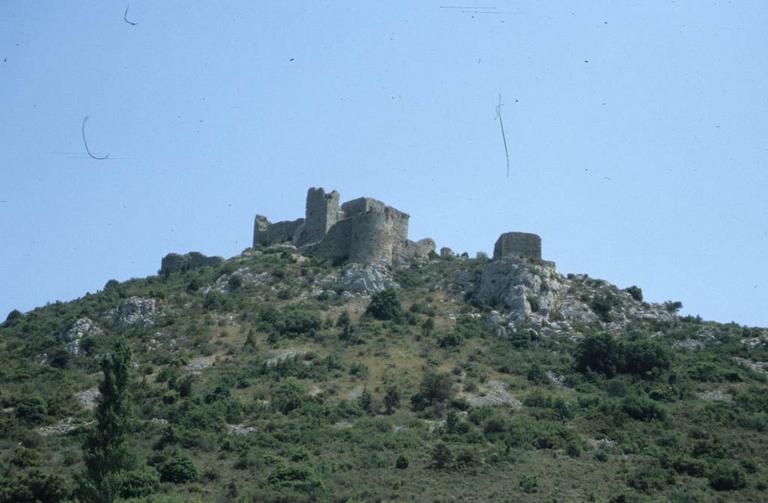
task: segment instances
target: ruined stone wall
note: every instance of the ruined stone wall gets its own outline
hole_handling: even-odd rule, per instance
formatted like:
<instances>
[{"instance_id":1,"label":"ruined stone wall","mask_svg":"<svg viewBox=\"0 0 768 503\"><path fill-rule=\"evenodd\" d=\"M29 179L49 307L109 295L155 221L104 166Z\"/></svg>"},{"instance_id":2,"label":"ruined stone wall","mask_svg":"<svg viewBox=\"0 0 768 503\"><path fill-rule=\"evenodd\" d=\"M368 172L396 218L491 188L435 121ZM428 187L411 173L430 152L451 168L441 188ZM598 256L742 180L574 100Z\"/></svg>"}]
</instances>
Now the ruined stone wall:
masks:
<instances>
[{"instance_id":1,"label":"ruined stone wall","mask_svg":"<svg viewBox=\"0 0 768 503\"><path fill-rule=\"evenodd\" d=\"M375 262L392 263L395 258L403 255L407 240L408 215L393 208L385 206L383 209L375 207L355 217L356 223L350 238L350 253L349 260L354 262L369 263Z\"/></svg>"},{"instance_id":2,"label":"ruined stone wall","mask_svg":"<svg viewBox=\"0 0 768 503\"><path fill-rule=\"evenodd\" d=\"M330 230L323 240L306 246L301 249L311 255L330 259L336 261L345 261L349 259L350 255L350 242L356 222L354 218L351 219L347 218L336 223Z\"/></svg>"},{"instance_id":3,"label":"ruined stone wall","mask_svg":"<svg viewBox=\"0 0 768 503\"><path fill-rule=\"evenodd\" d=\"M297 232L304 224L304 219L299 219L292 221L283 221L275 223L271 223L267 218L262 215L257 215L254 224L254 229L253 246L266 245L276 242L293 241Z\"/></svg>"},{"instance_id":4,"label":"ruined stone wall","mask_svg":"<svg viewBox=\"0 0 768 503\"><path fill-rule=\"evenodd\" d=\"M361 263L384 263L389 264L406 255L407 229L408 215L389 207L372 205L370 210L347 217L337 222L330 230L322 241L303 248L307 253L335 260L345 260Z\"/></svg>"},{"instance_id":5,"label":"ruined stone wall","mask_svg":"<svg viewBox=\"0 0 768 503\"><path fill-rule=\"evenodd\" d=\"M362 197L344 203L341 207L343 212L346 217L349 217L367 212L371 210L376 210L383 211L387 206L382 202L372 198Z\"/></svg>"},{"instance_id":6,"label":"ruined stone wall","mask_svg":"<svg viewBox=\"0 0 768 503\"><path fill-rule=\"evenodd\" d=\"M179 272L211 265L216 265L224 261L223 257L214 256L207 256L198 252L190 252L183 255L175 253L170 253L161 259L161 267L158 273L162 275L167 275L175 272Z\"/></svg>"},{"instance_id":7,"label":"ruined stone wall","mask_svg":"<svg viewBox=\"0 0 768 503\"><path fill-rule=\"evenodd\" d=\"M301 234L297 245L301 245L313 243L320 241L324 238L332 226L344 217L339 204L339 193L335 191L326 194L323 188L313 188L308 189L306 201L306 207L305 226Z\"/></svg>"},{"instance_id":8,"label":"ruined stone wall","mask_svg":"<svg viewBox=\"0 0 768 503\"><path fill-rule=\"evenodd\" d=\"M322 188L309 188L306 201L306 219L272 224L264 216L257 216L254 226L254 247L281 241L290 241L307 253L336 260L346 260L363 263L391 263L402 260L406 257L419 255L423 247L409 248L407 244L409 215L386 205L375 199L363 197L339 205L339 193L335 191L326 194Z\"/></svg>"},{"instance_id":9,"label":"ruined stone wall","mask_svg":"<svg viewBox=\"0 0 768 503\"><path fill-rule=\"evenodd\" d=\"M525 257L537 260L542 260L541 243L541 238L536 234L517 232L508 232L501 235L495 243L493 259L496 259L513 256L518 257Z\"/></svg>"}]
</instances>

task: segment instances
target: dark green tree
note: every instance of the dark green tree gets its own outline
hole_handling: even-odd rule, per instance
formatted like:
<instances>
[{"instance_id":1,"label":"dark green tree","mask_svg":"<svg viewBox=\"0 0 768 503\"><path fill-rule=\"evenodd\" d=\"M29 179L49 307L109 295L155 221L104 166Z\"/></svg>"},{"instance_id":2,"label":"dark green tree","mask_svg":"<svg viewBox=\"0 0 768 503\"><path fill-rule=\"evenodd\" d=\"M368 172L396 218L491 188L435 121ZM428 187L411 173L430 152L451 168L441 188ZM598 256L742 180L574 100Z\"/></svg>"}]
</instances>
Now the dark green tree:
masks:
<instances>
[{"instance_id":1,"label":"dark green tree","mask_svg":"<svg viewBox=\"0 0 768 503\"><path fill-rule=\"evenodd\" d=\"M393 385L387 387L383 400L385 408L386 414L389 415L393 414L395 410L400 404L401 396L397 386Z\"/></svg>"},{"instance_id":2,"label":"dark green tree","mask_svg":"<svg viewBox=\"0 0 768 503\"><path fill-rule=\"evenodd\" d=\"M131 364L131 352L125 341L119 341L113 353L104 358L100 364L104 376L99 388L101 394L96 411L96 425L88 434L83 446L84 453L85 471L79 481L79 497L82 502L111 503L118 496L124 476L133 466L133 461L128 440L131 417L129 382L129 371Z\"/></svg>"},{"instance_id":3,"label":"dark green tree","mask_svg":"<svg viewBox=\"0 0 768 503\"><path fill-rule=\"evenodd\" d=\"M432 454L433 467L439 469L444 469L450 466L453 461L453 454L444 442L438 442L433 449Z\"/></svg>"},{"instance_id":4,"label":"dark green tree","mask_svg":"<svg viewBox=\"0 0 768 503\"><path fill-rule=\"evenodd\" d=\"M243 346L243 350L248 353L252 353L256 351L255 331L251 328L248 332L245 342Z\"/></svg>"},{"instance_id":5,"label":"dark green tree","mask_svg":"<svg viewBox=\"0 0 768 503\"><path fill-rule=\"evenodd\" d=\"M431 337L434 332L434 322L433 318L428 318L421 324L422 331L422 335L427 338Z\"/></svg>"},{"instance_id":6,"label":"dark green tree","mask_svg":"<svg viewBox=\"0 0 768 503\"><path fill-rule=\"evenodd\" d=\"M397 320L402 317L403 311L396 291L392 289L388 289L376 293L372 295L370 303L366 311L366 313L371 315L378 320Z\"/></svg>"}]
</instances>

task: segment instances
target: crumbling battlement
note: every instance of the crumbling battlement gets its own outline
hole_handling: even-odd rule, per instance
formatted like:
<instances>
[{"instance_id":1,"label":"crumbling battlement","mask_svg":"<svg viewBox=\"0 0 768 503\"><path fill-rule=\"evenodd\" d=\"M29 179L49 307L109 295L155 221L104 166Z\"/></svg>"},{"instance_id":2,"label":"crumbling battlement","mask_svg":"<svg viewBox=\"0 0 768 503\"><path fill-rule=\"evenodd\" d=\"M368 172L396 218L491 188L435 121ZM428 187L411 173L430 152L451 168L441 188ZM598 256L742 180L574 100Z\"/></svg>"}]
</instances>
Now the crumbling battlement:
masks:
<instances>
[{"instance_id":1,"label":"crumbling battlement","mask_svg":"<svg viewBox=\"0 0 768 503\"><path fill-rule=\"evenodd\" d=\"M372 198L363 197L349 201L339 206L339 193L335 191L327 193L321 188L310 188L307 193L305 219L271 223L263 216L257 214L254 226L253 247L280 242L291 242L307 253L341 262L346 261L361 263L381 263L390 264L416 258L426 258L434 248L432 240L423 240L416 244L407 239L409 215Z\"/></svg>"}]
</instances>

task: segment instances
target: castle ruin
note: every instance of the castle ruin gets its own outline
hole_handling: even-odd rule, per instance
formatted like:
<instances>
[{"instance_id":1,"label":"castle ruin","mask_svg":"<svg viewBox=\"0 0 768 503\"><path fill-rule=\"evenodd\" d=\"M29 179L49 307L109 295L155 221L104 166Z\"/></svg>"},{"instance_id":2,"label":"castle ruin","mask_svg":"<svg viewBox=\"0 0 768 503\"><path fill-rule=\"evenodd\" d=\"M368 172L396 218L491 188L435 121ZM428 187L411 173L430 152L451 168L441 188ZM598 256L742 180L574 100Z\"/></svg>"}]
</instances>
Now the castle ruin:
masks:
<instances>
[{"instance_id":1,"label":"castle ruin","mask_svg":"<svg viewBox=\"0 0 768 503\"><path fill-rule=\"evenodd\" d=\"M500 235L495 244L493 258L498 259L508 257L524 257L540 261L542 260L541 243L541 239L537 234L518 232L508 232Z\"/></svg>"},{"instance_id":2,"label":"castle ruin","mask_svg":"<svg viewBox=\"0 0 768 503\"><path fill-rule=\"evenodd\" d=\"M409 215L372 198L363 197L339 204L340 195L336 190L326 193L323 188L311 188L307 191L305 218L295 220L272 223L263 215L256 215L254 226L253 247L281 242L291 243L309 254L334 260L339 262L376 263L392 264L399 263L415 258L425 258L434 252L435 244L430 238L415 242L408 240L408 227Z\"/></svg>"}]
</instances>

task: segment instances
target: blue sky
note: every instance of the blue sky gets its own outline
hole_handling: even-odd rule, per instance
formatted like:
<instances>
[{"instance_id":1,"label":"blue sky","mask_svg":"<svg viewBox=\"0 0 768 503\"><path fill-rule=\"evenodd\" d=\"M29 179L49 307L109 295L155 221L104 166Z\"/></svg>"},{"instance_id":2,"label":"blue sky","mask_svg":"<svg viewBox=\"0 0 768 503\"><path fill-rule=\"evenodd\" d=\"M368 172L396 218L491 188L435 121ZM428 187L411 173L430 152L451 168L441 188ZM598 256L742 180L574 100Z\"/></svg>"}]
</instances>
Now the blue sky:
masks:
<instances>
[{"instance_id":1,"label":"blue sky","mask_svg":"<svg viewBox=\"0 0 768 503\"><path fill-rule=\"evenodd\" d=\"M561 272L587 273L624 287L637 283L650 301L681 300L687 313L719 321L768 326L768 202L768 3L685 1L487 2L153 2L134 0L123 22L125 3L96 1L60 2L0 1L0 278L0 319L13 308L24 310L98 290L111 278L123 280L155 273L164 254L194 250L230 257L250 245L253 215L263 212L273 220L302 217L306 189L313 185L341 191L342 201L367 194L411 214L411 238L429 237L460 252L490 251L502 231L530 231L542 235L545 258L556 261ZM495 109L500 93L510 160L509 178ZM86 155L80 127L86 115L89 149L110 159L97 162ZM445 6L480 6L486 9L450 9Z\"/></svg>"}]
</instances>

